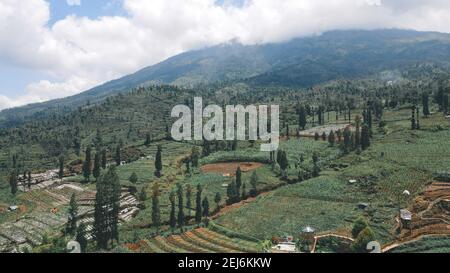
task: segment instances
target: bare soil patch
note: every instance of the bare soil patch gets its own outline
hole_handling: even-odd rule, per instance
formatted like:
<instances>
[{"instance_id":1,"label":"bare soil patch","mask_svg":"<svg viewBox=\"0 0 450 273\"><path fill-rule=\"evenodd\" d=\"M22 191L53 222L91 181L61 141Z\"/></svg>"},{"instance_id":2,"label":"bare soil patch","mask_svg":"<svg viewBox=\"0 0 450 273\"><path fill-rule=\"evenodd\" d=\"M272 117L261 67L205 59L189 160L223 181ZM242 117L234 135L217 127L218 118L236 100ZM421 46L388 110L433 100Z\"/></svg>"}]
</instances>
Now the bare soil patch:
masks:
<instances>
[{"instance_id":1,"label":"bare soil patch","mask_svg":"<svg viewBox=\"0 0 450 273\"><path fill-rule=\"evenodd\" d=\"M227 163L219 163L203 165L201 169L203 173L217 173L222 174L225 176L235 176L236 170L240 167L242 172L249 172L257 169L262 167L264 164L256 162L229 162Z\"/></svg>"}]
</instances>

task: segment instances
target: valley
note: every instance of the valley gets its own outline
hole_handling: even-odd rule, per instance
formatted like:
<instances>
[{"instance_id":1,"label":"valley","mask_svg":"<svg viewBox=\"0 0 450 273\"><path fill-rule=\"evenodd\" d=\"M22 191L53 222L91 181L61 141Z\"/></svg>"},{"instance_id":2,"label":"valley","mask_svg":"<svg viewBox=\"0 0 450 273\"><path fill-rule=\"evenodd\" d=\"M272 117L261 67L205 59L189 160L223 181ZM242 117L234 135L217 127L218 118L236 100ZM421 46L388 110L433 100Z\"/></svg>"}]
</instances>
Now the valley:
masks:
<instances>
[{"instance_id":1,"label":"valley","mask_svg":"<svg viewBox=\"0 0 450 273\"><path fill-rule=\"evenodd\" d=\"M450 240L450 117L450 71L443 57L448 41L447 35L391 30L370 32L331 32L316 38L298 39L278 45L250 46L229 45L182 54L157 65L69 98L2 111L0 115L0 252L67 253L67 243L74 240L80 243L83 252L134 253L312 253L368 252L367 244L374 241L380 244L382 252L450 252ZM280 105L279 150L271 152L261 151L262 140L175 140L171 134L173 106L182 104L193 110L195 97L203 97L204 104L229 105ZM341 46L328 55L323 53L334 41L341 41ZM215 59L204 66L197 65L210 58ZM240 124L248 137L249 128ZM429 52L433 45L440 50ZM396 54L389 53L394 47Z\"/></svg>"}]
</instances>

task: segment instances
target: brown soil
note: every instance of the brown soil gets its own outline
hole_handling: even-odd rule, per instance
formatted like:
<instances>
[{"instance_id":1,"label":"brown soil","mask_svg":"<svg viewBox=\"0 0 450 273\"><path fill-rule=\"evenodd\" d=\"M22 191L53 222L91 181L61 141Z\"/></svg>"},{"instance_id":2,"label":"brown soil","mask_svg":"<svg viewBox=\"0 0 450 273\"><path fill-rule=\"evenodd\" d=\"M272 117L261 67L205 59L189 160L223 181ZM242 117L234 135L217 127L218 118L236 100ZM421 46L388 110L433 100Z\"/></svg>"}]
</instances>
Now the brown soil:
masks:
<instances>
[{"instance_id":1,"label":"brown soil","mask_svg":"<svg viewBox=\"0 0 450 273\"><path fill-rule=\"evenodd\" d=\"M450 183L434 182L428 186L423 194L415 199L414 203L411 207L411 211L413 214L411 225L412 229L403 229L400 234L397 240L387 245L383 249L384 251L389 250L427 235L450 235L450 211L448 206L450 198ZM397 223L399 222L397 217Z\"/></svg>"},{"instance_id":2,"label":"brown soil","mask_svg":"<svg viewBox=\"0 0 450 273\"><path fill-rule=\"evenodd\" d=\"M201 167L202 172L207 173L219 173L225 175L231 176L235 176L236 171L238 167L240 167L242 172L247 172L255 170L262 167L264 164L256 162L230 162L228 163L224 163L208 164Z\"/></svg>"},{"instance_id":3,"label":"brown soil","mask_svg":"<svg viewBox=\"0 0 450 273\"><path fill-rule=\"evenodd\" d=\"M20 213L23 214L27 212L28 210L26 206L24 205L20 205L19 208Z\"/></svg>"}]
</instances>

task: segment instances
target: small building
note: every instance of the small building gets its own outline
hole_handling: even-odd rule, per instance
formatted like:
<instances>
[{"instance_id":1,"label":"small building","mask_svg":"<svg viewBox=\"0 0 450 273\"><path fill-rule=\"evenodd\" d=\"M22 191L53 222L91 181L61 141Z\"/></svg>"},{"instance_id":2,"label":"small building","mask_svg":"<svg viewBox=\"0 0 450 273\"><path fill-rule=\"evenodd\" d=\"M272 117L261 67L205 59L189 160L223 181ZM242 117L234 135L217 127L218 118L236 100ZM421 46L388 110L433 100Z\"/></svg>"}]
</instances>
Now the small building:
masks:
<instances>
[{"instance_id":1,"label":"small building","mask_svg":"<svg viewBox=\"0 0 450 273\"><path fill-rule=\"evenodd\" d=\"M13 206L9 206L8 209L8 211L13 212L19 210L19 207L14 205Z\"/></svg>"},{"instance_id":2,"label":"small building","mask_svg":"<svg viewBox=\"0 0 450 273\"><path fill-rule=\"evenodd\" d=\"M411 228L412 214L409 210L405 209L401 209L400 212L400 221L401 227L402 229L407 228Z\"/></svg>"},{"instance_id":3,"label":"small building","mask_svg":"<svg viewBox=\"0 0 450 273\"><path fill-rule=\"evenodd\" d=\"M302 237L306 240L308 240L313 241L314 239L316 230L312 227L310 226L306 226L306 227L302 229Z\"/></svg>"},{"instance_id":4,"label":"small building","mask_svg":"<svg viewBox=\"0 0 450 273\"><path fill-rule=\"evenodd\" d=\"M349 184L353 184L357 183L357 180L353 179L352 179L348 181Z\"/></svg>"},{"instance_id":5,"label":"small building","mask_svg":"<svg viewBox=\"0 0 450 273\"><path fill-rule=\"evenodd\" d=\"M276 245L277 246L272 247L272 252L275 253L296 253L298 252L296 246L294 242L282 242Z\"/></svg>"},{"instance_id":6,"label":"small building","mask_svg":"<svg viewBox=\"0 0 450 273\"><path fill-rule=\"evenodd\" d=\"M363 210L367 208L367 206L368 208L370 204L369 203L361 202L359 203L358 204L358 208Z\"/></svg>"}]
</instances>

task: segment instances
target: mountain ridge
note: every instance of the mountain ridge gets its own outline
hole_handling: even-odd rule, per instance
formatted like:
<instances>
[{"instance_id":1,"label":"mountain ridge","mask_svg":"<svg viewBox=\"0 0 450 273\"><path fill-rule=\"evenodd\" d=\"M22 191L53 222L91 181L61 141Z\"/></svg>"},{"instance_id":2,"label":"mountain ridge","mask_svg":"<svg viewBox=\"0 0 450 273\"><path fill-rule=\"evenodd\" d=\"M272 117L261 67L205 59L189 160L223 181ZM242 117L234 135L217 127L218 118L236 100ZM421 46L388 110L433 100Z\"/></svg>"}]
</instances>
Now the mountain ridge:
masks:
<instances>
[{"instance_id":1,"label":"mountain ridge","mask_svg":"<svg viewBox=\"0 0 450 273\"><path fill-rule=\"evenodd\" d=\"M256 85L273 85L303 87L310 87L316 84L342 78L356 78L390 69L394 69L417 63L431 62L446 66L450 66L450 34L434 32L420 32L411 30L389 29L380 30L336 30L314 36L295 38L285 42L256 45L244 45L236 43L223 44L179 54L157 64L143 68L132 74L108 82L73 96L0 111L0 127L12 126L41 112L65 109L70 111L89 102L94 103L112 95L128 91L140 86L167 84L193 88L197 85L225 81L242 81Z\"/></svg>"}]
</instances>

